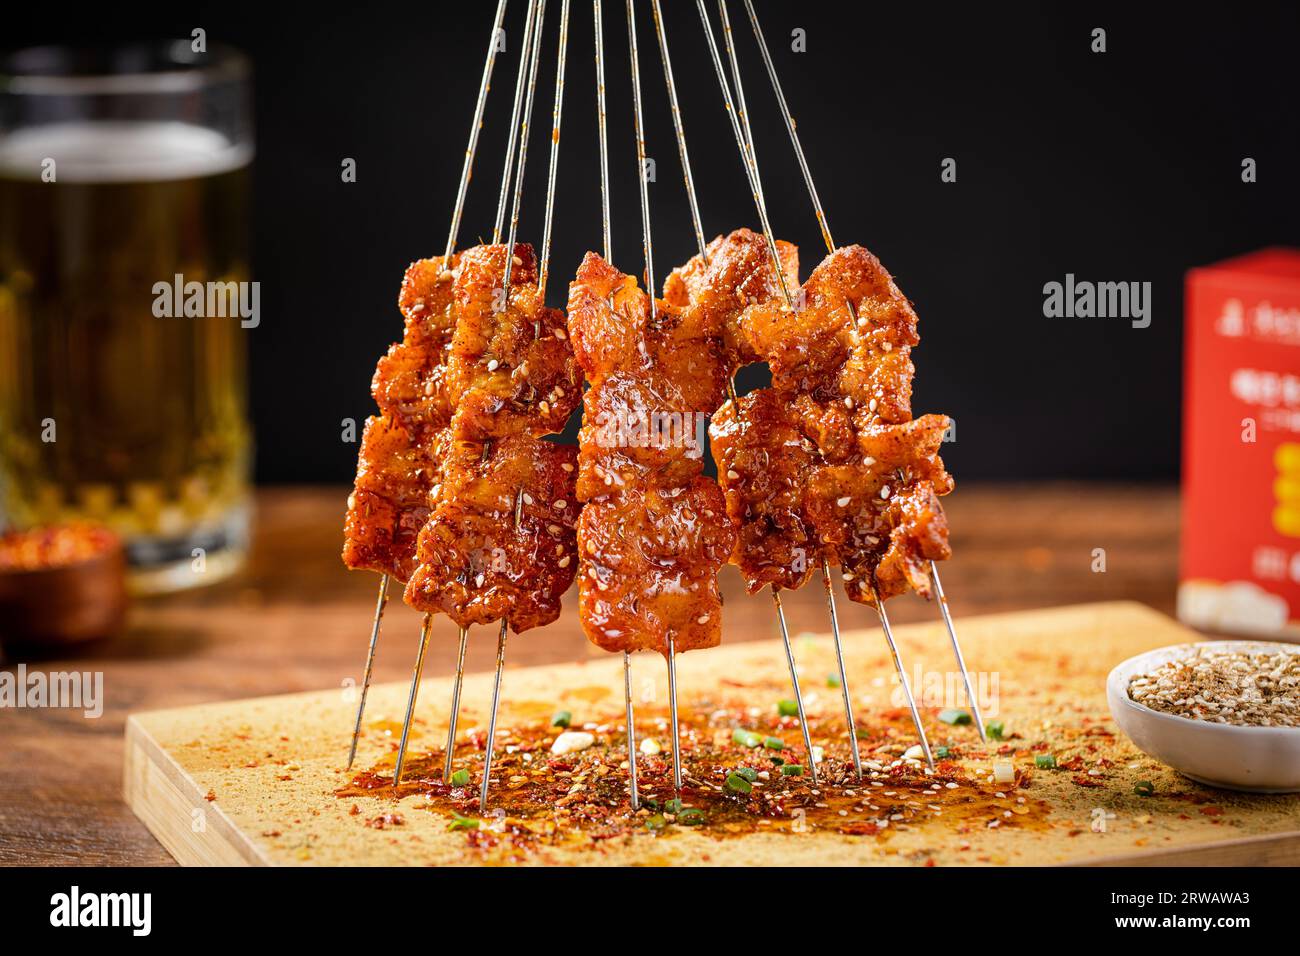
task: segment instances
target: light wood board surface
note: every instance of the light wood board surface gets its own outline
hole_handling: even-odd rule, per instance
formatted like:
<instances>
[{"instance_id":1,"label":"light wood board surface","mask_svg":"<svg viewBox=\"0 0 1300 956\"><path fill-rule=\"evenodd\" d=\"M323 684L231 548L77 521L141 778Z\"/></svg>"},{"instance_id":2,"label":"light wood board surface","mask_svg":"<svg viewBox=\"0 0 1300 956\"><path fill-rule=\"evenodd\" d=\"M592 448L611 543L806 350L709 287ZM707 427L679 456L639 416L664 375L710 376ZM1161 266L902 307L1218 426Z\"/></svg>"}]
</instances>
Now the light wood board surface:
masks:
<instances>
[{"instance_id":1,"label":"light wood board surface","mask_svg":"<svg viewBox=\"0 0 1300 956\"><path fill-rule=\"evenodd\" d=\"M343 770L356 697L338 689L135 714L127 722L124 793L134 812L182 864L658 864L818 865L1095 864L1215 865L1300 863L1300 796L1243 794L1203 787L1143 756L1114 728L1105 703L1104 679L1112 666L1143 650L1197 639L1197 635L1139 604L1116 602L968 618L957 624L968 663L984 686L990 718L1002 721L1009 739L982 746L973 728L938 722L941 708L963 703L942 624L898 627L900 651L922 699L931 743L953 749L938 778L889 765L914 741L880 631L872 628L845 632L846 660L865 757L885 768L875 787L847 782L856 797L837 795L846 815L814 811L807 780L776 780L809 802L810 813L798 824L781 818L759 827L636 827L611 839L593 840L567 821L565 804L519 821L484 820L479 831L449 830L453 809L468 814L471 800L413 794L396 800L390 789L342 798L335 793L354 777ZM574 780L585 780L581 761L621 753L622 671L618 656L505 671L494 792L530 786L507 751L513 741L554 737L549 718L559 708L572 711L574 728L589 724L598 744L575 759ZM682 655L678 668L683 710L704 714L723 762L759 764L764 755L730 745L728 728L738 725L783 735L795 760L801 750L799 731L776 719L776 701L790 696L781 644L764 640ZM833 646L825 635L801 635L794 641L814 742L826 745L829 769L848 757L839 691L827 683L834 669ZM371 687L367 726L354 771L391 766L408 685L397 683ZM423 682L412 740L413 766L441 764L451 686L448 677ZM634 666L639 734L667 740L663 660L640 654ZM475 793L481 761L471 742L486 723L492 674L465 676L457 762L471 771ZM1011 761L1018 773L1017 785L996 784L989 773L996 761ZM670 796L649 769L644 787L660 799ZM1064 768L1036 769L1034 757L1049 752ZM1156 794L1143 798L1132 789L1138 780L1152 782ZM710 768L692 767L698 777L716 783ZM489 629L477 629L472 639L495 640ZM433 646L430 655L454 653L451 645Z\"/></svg>"}]
</instances>

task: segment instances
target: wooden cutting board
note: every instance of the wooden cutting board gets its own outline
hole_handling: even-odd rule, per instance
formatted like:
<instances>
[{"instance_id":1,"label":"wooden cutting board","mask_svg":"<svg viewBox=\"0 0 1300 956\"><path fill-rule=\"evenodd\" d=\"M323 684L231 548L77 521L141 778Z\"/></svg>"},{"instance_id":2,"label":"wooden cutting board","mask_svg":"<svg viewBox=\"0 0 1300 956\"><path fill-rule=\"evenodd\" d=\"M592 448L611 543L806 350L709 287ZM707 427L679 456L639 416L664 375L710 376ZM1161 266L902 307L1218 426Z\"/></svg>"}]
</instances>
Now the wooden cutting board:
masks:
<instances>
[{"instance_id":1,"label":"wooden cutting board","mask_svg":"<svg viewBox=\"0 0 1300 956\"><path fill-rule=\"evenodd\" d=\"M473 786L443 794L432 784L398 798L391 789L349 790L361 770L390 773L408 687L399 683L371 688L366 730L353 774L343 770L355 704L354 689L332 690L135 714L126 725L125 797L136 814L181 864L530 864L783 865L1300 864L1300 796L1239 794L1194 784L1137 751L1109 720L1104 685L1111 666L1146 649L1197 639L1193 633L1137 603L1106 603L965 619L958 625L968 663L983 683L989 717L1003 722L1006 740L982 746L973 728L937 720L942 707L963 704L942 624L898 628L899 646L915 686L925 692L925 721L932 745L950 748L936 777L897 759L915 739L878 628L844 633L845 650L864 758L881 769L863 785L847 776L848 748L831 642L825 635L800 635L794 640L814 744L826 745L822 784L814 789L806 777L782 776L774 759L805 760L796 722L778 715L778 701L791 695L779 641L736 643L679 658L679 686L689 744L683 744L689 779L707 812L703 826L675 825L651 812L633 818L610 790L624 777L620 657L505 672L493 791L511 811L477 821L475 802L492 675L466 675L456 765L469 771ZM422 683L409 765L414 778L434 780L441 765L451 680L442 677ZM668 740L663 660L639 654L634 667L639 736ZM597 743L582 753L552 758L552 715L571 711L573 729L588 727ZM642 757L643 793L667 799L665 755ZM785 741L786 750L747 749L731 741L737 725ZM751 795L733 794L724 773L743 765L762 773ZM994 762L1011 762L1018 778L1013 785L993 781ZM1035 756L1054 755L1059 769L1036 768ZM761 823L739 805L767 807ZM1151 781L1153 796L1135 794L1137 781ZM493 629L477 629L471 639L495 640Z\"/></svg>"}]
</instances>

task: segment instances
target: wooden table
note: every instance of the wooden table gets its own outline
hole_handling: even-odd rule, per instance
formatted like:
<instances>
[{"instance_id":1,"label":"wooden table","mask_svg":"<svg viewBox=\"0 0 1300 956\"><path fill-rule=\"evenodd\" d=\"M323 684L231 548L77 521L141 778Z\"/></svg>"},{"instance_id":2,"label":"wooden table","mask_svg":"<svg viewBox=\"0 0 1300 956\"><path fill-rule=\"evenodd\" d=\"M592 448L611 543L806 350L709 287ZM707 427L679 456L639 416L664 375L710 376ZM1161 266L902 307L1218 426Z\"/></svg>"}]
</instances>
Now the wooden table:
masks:
<instances>
[{"instance_id":1,"label":"wooden table","mask_svg":"<svg viewBox=\"0 0 1300 956\"><path fill-rule=\"evenodd\" d=\"M121 798L124 721L129 712L204 702L333 687L360 680L378 578L345 572L338 558L345 489L279 488L260 491L255 541L249 567L237 578L203 589L135 604L124 636L65 658L26 662L29 669L104 672L104 716L86 720L78 710L0 710L0 865L73 863L88 865L170 864L171 858L127 809ZM947 501L956 556L943 567L945 587L956 615L1128 598L1172 614L1177 570L1178 497L1175 488L1156 486L1042 484L1030 486L964 486ZM510 666L550 663L601 653L586 642L573 618L573 593L559 623L511 642ZM374 677L377 682L406 679L413 661L419 618L393 592ZM776 631L768 597L748 597L733 569L723 574L727 605L726 640L739 641L772 636ZM821 588L814 586L783 597L792 630L825 630L826 622ZM455 628L440 617L426 665L426 676L448 673L453 667ZM470 643L467 670L492 667L496 642L482 629ZM902 623L938 613L914 598L891 601L891 614ZM872 612L841 600L841 615L856 626ZM347 728L340 728L339 747L345 748ZM1103 548L1105 573L1095 570Z\"/></svg>"}]
</instances>

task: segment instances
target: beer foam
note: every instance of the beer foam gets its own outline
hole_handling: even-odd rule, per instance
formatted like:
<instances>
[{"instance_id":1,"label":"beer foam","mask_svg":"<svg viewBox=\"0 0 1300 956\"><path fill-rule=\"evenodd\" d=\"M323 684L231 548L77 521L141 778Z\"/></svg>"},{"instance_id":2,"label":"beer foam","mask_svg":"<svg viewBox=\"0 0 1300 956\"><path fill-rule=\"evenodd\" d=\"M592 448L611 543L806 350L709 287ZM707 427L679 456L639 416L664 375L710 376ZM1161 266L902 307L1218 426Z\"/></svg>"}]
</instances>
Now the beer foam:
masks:
<instances>
[{"instance_id":1,"label":"beer foam","mask_svg":"<svg viewBox=\"0 0 1300 956\"><path fill-rule=\"evenodd\" d=\"M24 180L40 180L46 158L55 160L56 181L81 183L142 182L194 178L214 175L247 165L253 157L251 144L236 145L222 133L196 125L178 122L103 122L81 121L20 128L0 138L0 175Z\"/></svg>"}]
</instances>

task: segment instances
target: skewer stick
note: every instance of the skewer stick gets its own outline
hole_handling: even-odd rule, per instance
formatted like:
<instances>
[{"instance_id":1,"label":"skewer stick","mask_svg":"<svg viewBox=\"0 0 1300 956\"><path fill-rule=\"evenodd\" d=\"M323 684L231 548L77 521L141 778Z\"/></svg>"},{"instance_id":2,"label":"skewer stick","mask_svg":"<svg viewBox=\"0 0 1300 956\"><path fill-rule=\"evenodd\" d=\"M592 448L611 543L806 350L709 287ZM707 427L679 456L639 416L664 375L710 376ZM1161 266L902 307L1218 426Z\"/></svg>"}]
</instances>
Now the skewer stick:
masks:
<instances>
[{"instance_id":1,"label":"skewer stick","mask_svg":"<svg viewBox=\"0 0 1300 956\"><path fill-rule=\"evenodd\" d=\"M792 308L792 302L783 271L780 267L780 259L769 219L757 169L749 143L741 127L708 15L704 0L697 0L697 6L715 70L723 96L725 106L741 156L743 166L751 187L765 237L787 308Z\"/></svg>"},{"instance_id":2,"label":"skewer stick","mask_svg":"<svg viewBox=\"0 0 1300 956\"><path fill-rule=\"evenodd\" d=\"M802 733L807 754L811 781L813 785L817 784L816 760L814 754L798 677L797 669L778 588L772 587L771 591L778 618L786 655Z\"/></svg>"},{"instance_id":3,"label":"skewer stick","mask_svg":"<svg viewBox=\"0 0 1300 956\"><path fill-rule=\"evenodd\" d=\"M920 739L920 743L930 769L934 770L934 761L920 716L892 631L883 600L872 583L871 591L886 639L915 727Z\"/></svg>"},{"instance_id":4,"label":"skewer stick","mask_svg":"<svg viewBox=\"0 0 1300 956\"><path fill-rule=\"evenodd\" d=\"M602 219L603 252L606 262L612 262L612 242L608 164L608 144L606 118L603 34L603 10L601 0L593 0L597 106L599 145L600 190ZM637 759L638 755L635 725L635 713L632 693L630 652L625 650L623 656L626 723L626 743L628 756L630 805L634 811L640 808Z\"/></svg>"},{"instance_id":5,"label":"skewer stick","mask_svg":"<svg viewBox=\"0 0 1300 956\"><path fill-rule=\"evenodd\" d=\"M426 613L423 618L418 649L399 748L394 771L393 783L395 787L401 783L402 771L420 683L432 622L432 613Z\"/></svg>"},{"instance_id":6,"label":"skewer stick","mask_svg":"<svg viewBox=\"0 0 1300 956\"><path fill-rule=\"evenodd\" d=\"M506 12L507 0L499 0L487 51L459 185L450 227L448 241L444 254L444 264L448 263L454 251L468 186L475 158L479 132L496 57L496 39ZM383 613L386 605L390 575L385 573L381 575L380 592L375 611L362 691L352 738L347 766L349 771L354 762L371 680Z\"/></svg>"},{"instance_id":7,"label":"skewer stick","mask_svg":"<svg viewBox=\"0 0 1300 956\"><path fill-rule=\"evenodd\" d=\"M830 571L827 558L823 554L821 572L830 616L848 733L852 758L857 778L861 780L863 776L855 722L841 644L841 639Z\"/></svg>"},{"instance_id":8,"label":"skewer stick","mask_svg":"<svg viewBox=\"0 0 1300 956\"><path fill-rule=\"evenodd\" d=\"M608 143L606 119L602 0L593 0L594 17L597 108L600 168L603 244L604 256L607 262L612 262L612 241L609 194L608 151Z\"/></svg>"},{"instance_id":9,"label":"skewer stick","mask_svg":"<svg viewBox=\"0 0 1300 956\"><path fill-rule=\"evenodd\" d=\"M387 600L390 576L385 572L380 578L379 592L376 605L364 674L363 683L347 765L349 771L352 767L355 759L373 668L382 619Z\"/></svg>"},{"instance_id":10,"label":"skewer stick","mask_svg":"<svg viewBox=\"0 0 1300 956\"><path fill-rule=\"evenodd\" d=\"M657 309L648 188L645 173L646 150L642 117L642 107L634 0L627 0L626 5L628 26L637 156L637 179L639 188L643 234L643 253L645 268L645 288L649 299L652 322L657 316Z\"/></svg>"},{"instance_id":11,"label":"skewer stick","mask_svg":"<svg viewBox=\"0 0 1300 956\"><path fill-rule=\"evenodd\" d=\"M682 786L682 776L680 750L680 737L678 711L674 637L671 631L667 635L667 665L669 689L670 718L672 742L674 797L679 799Z\"/></svg>"},{"instance_id":12,"label":"skewer stick","mask_svg":"<svg viewBox=\"0 0 1300 956\"><path fill-rule=\"evenodd\" d=\"M445 253L443 261L449 261L453 253L458 235L466 194L472 171L484 111L497 51L497 38L505 16L507 0L499 0L491 34L466 151Z\"/></svg>"},{"instance_id":13,"label":"skewer stick","mask_svg":"<svg viewBox=\"0 0 1300 956\"><path fill-rule=\"evenodd\" d=\"M504 223L507 198L509 191L524 85L527 72L536 6L536 0L529 0L520 53L519 63L506 151L503 168L498 204L492 237L492 244L499 243Z\"/></svg>"},{"instance_id":14,"label":"skewer stick","mask_svg":"<svg viewBox=\"0 0 1300 956\"><path fill-rule=\"evenodd\" d=\"M482 781L480 791L480 813L486 814L494 750L495 734L504 664L507 627L507 620L502 618L498 639L497 658L491 712L487 737Z\"/></svg>"},{"instance_id":15,"label":"skewer stick","mask_svg":"<svg viewBox=\"0 0 1300 956\"><path fill-rule=\"evenodd\" d=\"M662 14L660 0L652 0L652 9L674 126L692 220L700 256L706 265L709 263L699 207L691 168L682 118L677 96L674 76Z\"/></svg>"},{"instance_id":16,"label":"skewer stick","mask_svg":"<svg viewBox=\"0 0 1300 956\"><path fill-rule=\"evenodd\" d=\"M459 707L464 671L464 665L468 636L468 627L461 626L459 633L459 644L456 673L454 681L448 735L445 754L443 779L445 784L450 785L452 772Z\"/></svg>"},{"instance_id":17,"label":"skewer stick","mask_svg":"<svg viewBox=\"0 0 1300 956\"><path fill-rule=\"evenodd\" d=\"M837 248L798 133L752 1L744 0L754 34L784 121L828 251L833 253ZM936 562L930 561L931 575L939 601L942 614L965 687L969 704L982 740L987 740L986 728L973 692L969 674L944 594ZM853 303L848 302L855 328L857 324L856 310Z\"/></svg>"},{"instance_id":18,"label":"skewer stick","mask_svg":"<svg viewBox=\"0 0 1300 956\"><path fill-rule=\"evenodd\" d=\"M942 586L936 562L931 559L930 566L931 576L941 613L951 640L954 655L963 679L969 705L982 741L988 741L985 725L964 659L951 617L947 599Z\"/></svg>"},{"instance_id":19,"label":"skewer stick","mask_svg":"<svg viewBox=\"0 0 1300 956\"><path fill-rule=\"evenodd\" d=\"M544 19L546 0L539 0L533 36L530 45L531 55L524 113L519 132L519 151L515 176L510 225L506 249L505 268L503 281L504 303L508 304L511 285L511 279L526 165L527 153L540 53L541 36Z\"/></svg>"},{"instance_id":20,"label":"skewer stick","mask_svg":"<svg viewBox=\"0 0 1300 956\"><path fill-rule=\"evenodd\" d=\"M728 55L734 88L736 110L745 134L750 156L759 184L758 188L761 194L761 178L758 174L756 147L752 133L738 58L733 42L733 33L725 0L718 0L718 6L724 46Z\"/></svg>"},{"instance_id":21,"label":"skewer stick","mask_svg":"<svg viewBox=\"0 0 1300 956\"><path fill-rule=\"evenodd\" d=\"M558 167L564 86L566 69L570 0L562 0L555 88L552 115L552 132L541 262L537 286L540 298L544 301L549 268L555 192Z\"/></svg>"},{"instance_id":22,"label":"skewer stick","mask_svg":"<svg viewBox=\"0 0 1300 956\"><path fill-rule=\"evenodd\" d=\"M628 755L630 804L633 811L640 809L639 791L638 793L637 743L635 725L635 717L632 694L631 663L631 653L625 650L623 654L624 682L626 713L626 742Z\"/></svg>"}]
</instances>

